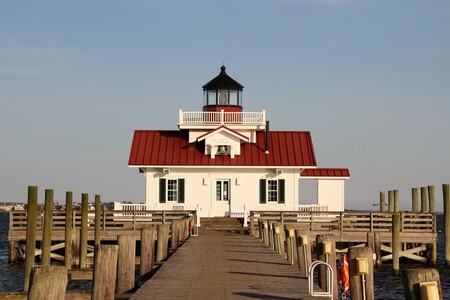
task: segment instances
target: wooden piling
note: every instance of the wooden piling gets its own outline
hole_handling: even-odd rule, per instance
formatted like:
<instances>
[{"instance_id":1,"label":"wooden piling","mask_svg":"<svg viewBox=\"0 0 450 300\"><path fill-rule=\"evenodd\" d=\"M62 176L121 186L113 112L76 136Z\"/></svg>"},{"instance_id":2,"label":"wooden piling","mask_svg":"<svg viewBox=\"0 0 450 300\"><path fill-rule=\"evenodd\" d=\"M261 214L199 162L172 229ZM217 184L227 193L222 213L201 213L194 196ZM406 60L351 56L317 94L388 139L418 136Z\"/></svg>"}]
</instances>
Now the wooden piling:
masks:
<instances>
[{"instance_id":1,"label":"wooden piling","mask_svg":"<svg viewBox=\"0 0 450 300\"><path fill-rule=\"evenodd\" d=\"M436 212L435 201L435 187L433 186L428 186L428 191L429 207L429 211L430 213L434 213Z\"/></svg>"},{"instance_id":2,"label":"wooden piling","mask_svg":"<svg viewBox=\"0 0 450 300\"><path fill-rule=\"evenodd\" d=\"M24 291L28 291L30 283L30 278L32 269L35 263L35 251L36 237L37 215L37 206L38 190L37 186L29 186L28 189L27 219L26 247L25 260L24 283Z\"/></svg>"},{"instance_id":3,"label":"wooden piling","mask_svg":"<svg viewBox=\"0 0 450 300\"><path fill-rule=\"evenodd\" d=\"M297 251L298 261L298 266L300 273L304 276L308 276L308 270L312 260L311 255L310 237L309 236L307 231L297 229L295 232L296 238Z\"/></svg>"},{"instance_id":4,"label":"wooden piling","mask_svg":"<svg viewBox=\"0 0 450 300\"><path fill-rule=\"evenodd\" d=\"M66 194L66 198L65 219L65 256L64 258L65 262L65 266L67 270L71 270L72 266L72 245L73 223L72 215L73 211L73 198L72 200L73 193L67 190Z\"/></svg>"},{"instance_id":5,"label":"wooden piling","mask_svg":"<svg viewBox=\"0 0 450 300\"><path fill-rule=\"evenodd\" d=\"M450 199L449 184L443 184L442 186L443 190L443 194L444 218L444 236L445 262L446 266L450 266Z\"/></svg>"},{"instance_id":6,"label":"wooden piling","mask_svg":"<svg viewBox=\"0 0 450 300\"><path fill-rule=\"evenodd\" d=\"M416 213L419 212L419 192L418 188L412 188L412 211Z\"/></svg>"},{"instance_id":7,"label":"wooden piling","mask_svg":"<svg viewBox=\"0 0 450 300\"><path fill-rule=\"evenodd\" d=\"M392 216L392 254L393 274L395 275L399 275L400 271L399 261L401 248L400 237L401 221L400 214L395 212Z\"/></svg>"},{"instance_id":8,"label":"wooden piling","mask_svg":"<svg viewBox=\"0 0 450 300\"><path fill-rule=\"evenodd\" d=\"M166 259L168 255L168 241L170 228L170 224L158 224L157 231L157 263Z\"/></svg>"},{"instance_id":9,"label":"wooden piling","mask_svg":"<svg viewBox=\"0 0 450 300\"><path fill-rule=\"evenodd\" d=\"M421 212L427 212L428 210L427 192L427 188L425 187L421 187Z\"/></svg>"},{"instance_id":10,"label":"wooden piling","mask_svg":"<svg viewBox=\"0 0 450 300\"><path fill-rule=\"evenodd\" d=\"M398 190L394 190L393 192L394 198L394 212L398 212L400 211L399 206L399 192Z\"/></svg>"},{"instance_id":11,"label":"wooden piling","mask_svg":"<svg viewBox=\"0 0 450 300\"><path fill-rule=\"evenodd\" d=\"M149 272L153 269L154 257L155 230L155 227L146 227L141 229L141 239L140 262L140 276L143 276Z\"/></svg>"},{"instance_id":12,"label":"wooden piling","mask_svg":"<svg viewBox=\"0 0 450 300\"><path fill-rule=\"evenodd\" d=\"M386 206L385 208L386 204L385 193L386 192L380 191L380 212L385 212L386 210Z\"/></svg>"},{"instance_id":13,"label":"wooden piling","mask_svg":"<svg viewBox=\"0 0 450 300\"><path fill-rule=\"evenodd\" d=\"M334 236L332 235L319 235L316 239L317 249L316 247L317 253L317 257L321 260L331 265L333 272L333 277L332 281L333 285L331 288L327 286L327 268L323 265L319 265L319 286L324 290L333 290L333 299L338 299L337 277L336 256L336 250ZM329 254L326 254L325 251L326 247L325 246L326 243L329 243L331 247L330 250L331 250Z\"/></svg>"},{"instance_id":14,"label":"wooden piling","mask_svg":"<svg viewBox=\"0 0 450 300\"><path fill-rule=\"evenodd\" d=\"M373 266L372 262L373 256L372 250L368 247L350 247L347 254L348 258L350 277L350 294L352 300L374 300L374 277ZM363 275L358 273L357 262L358 259L365 259L367 262L367 274ZM365 291L365 298L363 295L363 291ZM363 276L365 283L363 286Z\"/></svg>"},{"instance_id":15,"label":"wooden piling","mask_svg":"<svg viewBox=\"0 0 450 300\"><path fill-rule=\"evenodd\" d=\"M394 196L393 191L388 191L388 211L390 212L394 212Z\"/></svg>"},{"instance_id":16,"label":"wooden piling","mask_svg":"<svg viewBox=\"0 0 450 300\"><path fill-rule=\"evenodd\" d=\"M420 283L431 282L436 282L436 287L438 291L438 299L443 300L443 296L441 286L439 272L435 269L410 269L408 270L404 270L402 273L403 290L404 290L405 299L412 300L419 300L424 299L421 294Z\"/></svg>"},{"instance_id":17,"label":"wooden piling","mask_svg":"<svg viewBox=\"0 0 450 300\"><path fill-rule=\"evenodd\" d=\"M117 278L116 293L124 293L134 288L135 284L135 271L136 241L134 236L130 234L118 235L118 245L119 249L118 256L117 274Z\"/></svg>"},{"instance_id":18,"label":"wooden piling","mask_svg":"<svg viewBox=\"0 0 450 300\"><path fill-rule=\"evenodd\" d=\"M171 223L171 249L177 250L179 242L180 238L180 224L179 220L172 220Z\"/></svg>"},{"instance_id":19,"label":"wooden piling","mask_svg":"<svg viewBox=\"0 0 450 300\"><path fill-rule=\"evenodd\" d=\"M115 295L116 275L117 271L118 249L118 245L98 245L95 250L95 263L93 276L92 293L91 300L113 300Z\"/></svg>"},{"instance_id":20,"label":"wooden piling","mask_svg":"<svg viewBox=\"0 0 450 300\"><path fill-rule=\"evenodd\" d=\"M86 262L87 254L88 231L88 194L86 193L82 193L81 223L80 240L80 269L85 269L87 266Z\"/></svg>"},{"instance_id":21,"label":"wooden piling","mask_svg":"<svg viewBox=\"0 0 450 300\"><path fill-rule=\"evenodd\" d=\"M101 241L101 200L100 195L95 195L95 221L94 240L94 246L100 245Z\"/></svg>"},{"instance_id":22,"label":"wooden piling","mask_svg":"<svg viewBox=\"0 0 450 300\"><path fill-rule=\"evenodd\" d=\"M42 237L42 249L41 264L44 266L49 266L51 259L51 244L52 230L53 208L53 196L54 194L52 189L46 189L45 192L44 218L44 223Z\"/></svg>"},{"instance_id":23,"label":"wooden piling","mask_svg":"<svg viewBox=\"0 0 450 300\"><path fill-rule=\"evenodd\" d=\"M72 231L72 242L71 247L72 251L72 266L80 266L80 245L81 229L79 228L74 228Z\"/></svg>"},{"instance_id":24,"label":"wooden piling","mask_svg":"<svg viewBox=\"0 0 450 300\"><path fill-rule=\"evenodd\" d=\"M31 274L30 287L28 293L28 299L36 299L57 300L64 299L66 291L67 283L67 271L65 266L51 266L48 265L44 266L34 266Z\"/></svg>"}]
</instances>

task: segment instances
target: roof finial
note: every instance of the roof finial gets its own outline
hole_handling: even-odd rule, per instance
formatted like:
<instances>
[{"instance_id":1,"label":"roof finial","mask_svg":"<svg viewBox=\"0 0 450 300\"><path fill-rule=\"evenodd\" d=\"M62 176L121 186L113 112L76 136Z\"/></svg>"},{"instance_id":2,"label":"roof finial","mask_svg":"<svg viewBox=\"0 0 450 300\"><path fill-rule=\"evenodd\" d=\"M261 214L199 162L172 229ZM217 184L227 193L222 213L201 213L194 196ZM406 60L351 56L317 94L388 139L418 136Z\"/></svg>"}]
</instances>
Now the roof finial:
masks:
<instances>
[{"instance_id":1,"label":"roof finial","mask_svg":"<svg viewBox=\"0 0 450 300\"><path fill-rule=\"evenodd\" d=\"M224 67L224 62L221 67L221 71L224 72L226 69L225 65Z\"/></svg>"}]
</instances>

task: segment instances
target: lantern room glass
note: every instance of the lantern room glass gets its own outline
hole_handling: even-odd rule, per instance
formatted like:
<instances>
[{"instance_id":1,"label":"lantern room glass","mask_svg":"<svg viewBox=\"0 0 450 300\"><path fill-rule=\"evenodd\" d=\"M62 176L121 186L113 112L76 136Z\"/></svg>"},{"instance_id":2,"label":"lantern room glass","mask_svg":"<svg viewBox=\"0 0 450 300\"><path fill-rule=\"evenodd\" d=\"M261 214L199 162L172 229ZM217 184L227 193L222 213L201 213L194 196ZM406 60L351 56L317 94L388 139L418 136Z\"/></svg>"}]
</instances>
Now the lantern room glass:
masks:
<instances>
[{"instance_id":1,"label":"lantern room glass","mask_svg":"<svg viewBox=\"0 0 450 300\"><path fill-rule=\"evenodd\" d=\"M208 90L204 91L204 96L203 94L204 101L203 101L205 106L242 106L242 91L234 90L228 90L223 89L219 90Z\"/></svg>"}]
</instances>

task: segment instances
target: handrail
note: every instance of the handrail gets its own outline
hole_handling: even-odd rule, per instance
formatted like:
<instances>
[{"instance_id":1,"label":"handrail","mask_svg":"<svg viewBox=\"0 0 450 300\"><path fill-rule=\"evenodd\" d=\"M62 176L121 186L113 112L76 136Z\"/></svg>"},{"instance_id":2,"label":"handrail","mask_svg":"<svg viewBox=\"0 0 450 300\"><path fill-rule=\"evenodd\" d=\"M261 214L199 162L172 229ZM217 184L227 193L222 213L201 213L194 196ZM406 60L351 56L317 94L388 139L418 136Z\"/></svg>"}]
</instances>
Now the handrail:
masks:
<instances>
[{"instance_id":1,"label":"handrail","mask_svg":"<svg viewBox=\"0 0 450 300\"><path fill-rule=\"evenodd\" d=\"M140 210L136 211L122 210L104 210L101 215L102 227L103 230L122 230L125 228L135 230L138 228L137 224L156 223L163 223L181 219L189 216L196 215L196 211L188 210L160 211L144 211ZM22 231L26 230L27 218L27 211L10 211L10 231ZM52 231L65 229L65 211L63 210L53 211ZM81 210L73 210L73 228L81 228ZM95 210L88 210L88 230L94 229L95 217ZM43 212L38 212L37 221L37 229L43 229Z\"/></svg>"},{"instance_id":2,"label":"handrail","mask_svg":"<svg viewBox=\"0 0 450 300\"><path fill-rule=\"evenodd\" d=\"M251 211L250 214L254 223L258 225L258 220L266 220L275 222L290 223L294 223L301 227L307 228L311 231L322 231L339 230L343 232L365 232L369 231L378 232L388 232L392 231L392 212L321 212L277 211ZM401 212L401 232L410 233L436 233L436 213L421 213Z\"/></svg>"}]
</instances>

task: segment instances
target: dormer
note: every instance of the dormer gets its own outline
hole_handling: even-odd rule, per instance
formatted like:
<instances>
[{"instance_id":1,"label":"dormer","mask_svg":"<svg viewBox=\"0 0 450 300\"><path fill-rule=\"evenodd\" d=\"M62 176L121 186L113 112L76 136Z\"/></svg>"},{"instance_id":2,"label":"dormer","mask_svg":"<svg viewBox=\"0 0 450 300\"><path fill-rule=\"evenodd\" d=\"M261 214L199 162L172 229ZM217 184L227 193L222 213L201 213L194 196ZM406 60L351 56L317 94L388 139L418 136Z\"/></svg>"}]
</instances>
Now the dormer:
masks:
<instances>
[{"instance_id":1,"label":"dormer","mask_svg":"<svg viewBox=\"0 0 450 300\"><path fill-rule=\"evenodd\" d=\"M204 141L205 145L205 155L210 155L212 159L217 155L229 155L232 159L236 155L240 155L240 149L241 143L249 143L249 138L239 133L224 126L218 128L200 136L197 138L197 142L201 142Z\"/></svg>"}]
</instances>

